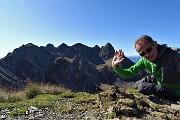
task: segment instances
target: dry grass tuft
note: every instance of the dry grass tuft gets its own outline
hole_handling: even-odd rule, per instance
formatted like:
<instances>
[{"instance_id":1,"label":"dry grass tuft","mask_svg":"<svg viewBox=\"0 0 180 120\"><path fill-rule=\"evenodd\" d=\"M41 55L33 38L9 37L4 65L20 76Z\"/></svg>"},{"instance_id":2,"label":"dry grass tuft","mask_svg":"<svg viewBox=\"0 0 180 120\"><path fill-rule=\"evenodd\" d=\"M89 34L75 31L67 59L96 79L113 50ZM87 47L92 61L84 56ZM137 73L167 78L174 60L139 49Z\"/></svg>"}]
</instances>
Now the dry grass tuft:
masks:
<instances>
[{"instance_id":1,"label":"dry grass tuft","mask_svg":"<svg viewBox=\"0 0 180 120\"><path fill-rule=\"evenodd\" d=\"M70 90L60 85L43 84L36 83L30 82L29 82L25 88L24 90L18 91L9 91L5 89L0 88L0 102L13 102L20 101L26 99L31 99L40 94L50 94L55 95L60 94L66 92L71 92Z\"/></svg>"},{"instance_id":2,"label":"dry grass tuft","mask_svg":"<svg viewBox=\"0 0 180 120\"><path fill-rule=\"evenodd\" d=\"M14 102L22 100L25 98L25 93L22 91L8 91L4 89L0 89L0 102Z\"/></svg>"},{"instance_id":3,"label":"dry grass tuft","mask_svg":"<svg viewBox=\"0 0 180 120\"><path fill-rule=\"evenodd\" d=\"M45 84L41 84L40 87L43 94L50 94L55 95L60 94L66 92L70 92L72 91L68 89L63 86L59 85L55 85Z\"/></svg>"}]
</instances>

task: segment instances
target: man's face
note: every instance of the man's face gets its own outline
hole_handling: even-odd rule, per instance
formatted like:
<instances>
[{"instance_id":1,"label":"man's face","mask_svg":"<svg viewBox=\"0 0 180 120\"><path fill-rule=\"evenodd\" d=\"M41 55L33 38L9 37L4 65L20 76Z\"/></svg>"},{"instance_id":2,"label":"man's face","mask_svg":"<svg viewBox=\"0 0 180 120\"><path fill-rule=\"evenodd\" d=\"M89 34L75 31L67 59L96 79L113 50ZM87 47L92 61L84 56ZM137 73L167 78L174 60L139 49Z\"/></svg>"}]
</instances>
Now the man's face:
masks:
<instances>
[{"instance_id":1,"label":"man's face","mask_svg":"<svg viewBox=\"0 0 180 120\"><path fill-rule=\"evenodd\" d=\"M142 41L137 44L136 45L136 51L140 54L138 55L142 56L151 61L154 61L156 58L158 54L157 44L153 44L149 42L145 41Z\"/></svg>"}]
</instances>

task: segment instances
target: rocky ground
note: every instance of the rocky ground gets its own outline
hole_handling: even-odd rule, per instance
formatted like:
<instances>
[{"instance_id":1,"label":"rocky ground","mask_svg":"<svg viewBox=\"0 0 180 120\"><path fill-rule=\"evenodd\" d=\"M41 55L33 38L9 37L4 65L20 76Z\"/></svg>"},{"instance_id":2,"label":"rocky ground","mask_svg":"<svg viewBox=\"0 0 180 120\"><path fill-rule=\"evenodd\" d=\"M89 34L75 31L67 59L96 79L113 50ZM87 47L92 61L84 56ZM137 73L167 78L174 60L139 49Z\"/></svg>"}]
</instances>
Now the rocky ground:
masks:
<instances>
[{"instance_id":1,"label":"rocky ground","mask_svg":"<svg viewBox=\"0 0 180 120\"><path fill-rule=\"evenodd\" d=\"M90 101L93 107L91 108L88 107L88 103L72 103L71 98L67 98L67 106L69 106L70 110L65 112L59 111L58 111L54 108L44 108L31 106L27 109L25 113L19 116L11 116L9 115L11 111L10 109L1 109L0 114L0 119L3 120L108 120L106 119L113 120L167 120L180 120L180 107L179 102L175 103L166 100L162 100L154 96L146 96L139 93L133 90L129 90L125 92L114 87L112 87L106 91L97 94L97 98L92 101ZM78 108L82 107L85 109L80 109ZM17 108L13 108L18 110L18 105ZM61 102L58 103L61 104Z\"/></svg>"}]
</instances>

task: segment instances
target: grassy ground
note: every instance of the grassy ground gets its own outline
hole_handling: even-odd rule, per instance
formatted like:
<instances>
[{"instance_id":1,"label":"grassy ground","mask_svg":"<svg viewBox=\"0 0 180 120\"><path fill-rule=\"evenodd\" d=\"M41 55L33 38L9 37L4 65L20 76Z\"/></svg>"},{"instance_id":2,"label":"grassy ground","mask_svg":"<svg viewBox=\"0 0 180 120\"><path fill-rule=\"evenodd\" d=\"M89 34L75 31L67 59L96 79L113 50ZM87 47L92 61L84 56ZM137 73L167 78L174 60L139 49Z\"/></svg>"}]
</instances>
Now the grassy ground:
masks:
<instances>
[{"instance_id":1,"label":"grassy ground","mask_svg":"<svg viewBox=\"0 0 180 120\"><path fill-rule=\"evenodd\" d=\"M79 110L86 109L91 107L92 108L98 105L93 105L93 103L92 103L97 97L97 95L95 94L91 94L84 92L72 92L69 90L61 86L50 85L31 83L27 85L26 89L25 89L21 91L14 91L16 92L7 91L3 89L0 90L0 109L9 109L11 110L10 115L15 116L24 114L30 106L33 106L39 108L52 108L57 111L60 112L67 112L67 113L73 110ZM87 104L89 105L79 107L75 107L75 104L80 104L82 103Z\"/></svg>"},{"instance_id":2,"label":"grassy ground","mask_svg":"<svg viewBox=\"0 0 180 120\"><path fill-rule=\"evenodd\" d=\"M168 102L162 103L160 100L158 104L149 101L148 96L140 94L137 90L133 89L122 90L113 86L106 86L102 87L103 90L104 91L96 94L91 94L84 92L72 92L62 86L59 86L43 84L29 83L24 90L18 91L13 92L2 89L0 91L0 110L8 109L10 111L9 116L17 116L25 114L28 109L32 106L38 108L52 108L53 112L70 113L74 111L83 111L90 110L97 111L93 113L93 116L97 116L100 112L105 111L108 113L106 118L115 118L117 117L122 119L124 116L125 120L128 117L142 117L147 114L151 113L155 116L158 116L164 118L172 119L180 117L179 112L175 111L169 109L170 107Z\"/></svg>"}]
</instances>

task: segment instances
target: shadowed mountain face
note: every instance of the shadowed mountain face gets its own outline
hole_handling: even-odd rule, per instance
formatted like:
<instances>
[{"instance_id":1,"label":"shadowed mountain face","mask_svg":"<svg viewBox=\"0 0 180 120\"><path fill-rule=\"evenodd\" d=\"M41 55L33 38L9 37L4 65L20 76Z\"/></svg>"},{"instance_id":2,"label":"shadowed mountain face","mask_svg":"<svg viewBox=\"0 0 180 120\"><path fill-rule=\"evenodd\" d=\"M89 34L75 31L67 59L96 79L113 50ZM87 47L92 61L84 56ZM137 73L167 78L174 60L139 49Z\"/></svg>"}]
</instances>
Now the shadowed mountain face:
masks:
<instances>
[{"instance_id":1,"label":"shadowed mountain face","mask_svg":"<svg viewBox=\"0 0 180 120\"><path fill-rule=\"evenodd\" d=\"M43 46L39 47L30 43L29 44L23 45L7 55L5 58L0 59L0 83L1 87L4 87L10 89L20 89L24 87L29 81L33 82L59 84L64 86L74 91L84 91L92 93L96 92L101 84L114 84L117 80L121 79L115 73L112 69L110 63L114 54L114 49L112 45L108 43L100 48L99 46L89 47L80 43L78 43L72 46L68 46L64 43L57 47L51 44L49 44L44 47ZM134 64L127 57L122 66L126 68ZM130 80L134 81L140 78L139 76L135 76L135 77Z\"/></svg>"}]
</instances>

